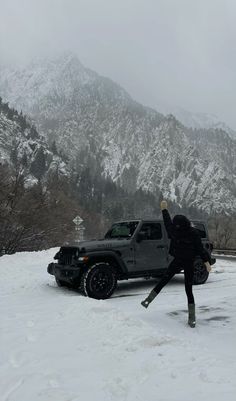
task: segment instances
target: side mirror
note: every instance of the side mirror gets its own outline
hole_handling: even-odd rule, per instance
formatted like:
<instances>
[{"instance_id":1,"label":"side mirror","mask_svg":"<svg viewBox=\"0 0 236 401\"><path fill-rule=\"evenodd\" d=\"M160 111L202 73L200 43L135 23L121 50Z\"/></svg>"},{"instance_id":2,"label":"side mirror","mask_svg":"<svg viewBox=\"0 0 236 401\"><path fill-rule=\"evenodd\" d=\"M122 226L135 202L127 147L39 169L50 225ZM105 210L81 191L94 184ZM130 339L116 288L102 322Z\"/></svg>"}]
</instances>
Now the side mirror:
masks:
<instances>
[{"instance_id":1,"label":"side mirror","mask_svg":"<svg viewBox=\"0 0 236 401\"><path fill-rule=\"evenodd\" d=\"M137 235L136 241L139 243L147 238L147 236L145 232L140 231Z\"/></svg>"}]
</instances>

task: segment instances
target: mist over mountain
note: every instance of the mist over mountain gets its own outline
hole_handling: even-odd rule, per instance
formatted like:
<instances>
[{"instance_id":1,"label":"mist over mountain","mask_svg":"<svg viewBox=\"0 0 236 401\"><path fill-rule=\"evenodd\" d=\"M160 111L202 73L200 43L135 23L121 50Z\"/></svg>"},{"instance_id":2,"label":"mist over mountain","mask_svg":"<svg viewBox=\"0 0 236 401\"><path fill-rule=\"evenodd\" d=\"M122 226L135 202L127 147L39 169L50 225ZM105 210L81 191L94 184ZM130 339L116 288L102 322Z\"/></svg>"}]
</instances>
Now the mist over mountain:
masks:
<instances>
[{"instance_id":1,"label":"mist over mountain","mask_svg":"<svg viewBox=\"0 0 236 401\"><path fill-rule=\"evenodd\" d=\"M157 106L158 110L165 115L169 114L173 114L184 126L195 129L217 129L222 130L229 134L233 139L236 139L236 131L231 128L226 124L219 119L216 115L208 113L198 112L192 112L183 108L164 104L158 101Z\"/></svg>"},{"instance_id":2,"label":"mist over mountain","mask_svg":"<svg viewBox=\"0 0 236 401\"><path fill-rule=\"evenodd\" d=\"M20 69L2 69L0 77L0 93L4 100L30 116L40 134L44 135L50 145L55 142L58 150L63 157L67 158L69 167L81 171L92 160L93 170L100 169L103 177L110 177L112 181L132 193L141 188L157 196L161 195L182 207L194 207L210 214L217 212L236 213L236 141L227 134L221 127L205 129L192 129L184 126L172 115L165 116L134 101L124 89L109 79L99 76L96 72L84 67L73 54L64 54L56 59L40 60Z\"/></svg>"}]
</instances>

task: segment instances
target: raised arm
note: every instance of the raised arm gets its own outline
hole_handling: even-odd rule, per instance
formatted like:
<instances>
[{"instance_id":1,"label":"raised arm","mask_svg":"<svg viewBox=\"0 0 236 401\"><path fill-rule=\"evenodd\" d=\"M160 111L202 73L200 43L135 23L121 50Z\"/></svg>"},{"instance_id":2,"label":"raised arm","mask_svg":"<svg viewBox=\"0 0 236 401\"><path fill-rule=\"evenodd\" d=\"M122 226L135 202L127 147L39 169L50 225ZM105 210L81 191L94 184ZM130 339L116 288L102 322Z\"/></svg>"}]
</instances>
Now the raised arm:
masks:
<instances>
[{"instance_id":1,"label":"raised arm","mask_svg":"<svg viewBox=\"0 0 236 401\"><path fill-rule=\"evenodd\" d=\"M169 238L171 239L173 235L173 224L169 213L167 209L167 202L163 200L160 205L161 207L163 218L164 224Z\"/></svg>"}]
</instances>

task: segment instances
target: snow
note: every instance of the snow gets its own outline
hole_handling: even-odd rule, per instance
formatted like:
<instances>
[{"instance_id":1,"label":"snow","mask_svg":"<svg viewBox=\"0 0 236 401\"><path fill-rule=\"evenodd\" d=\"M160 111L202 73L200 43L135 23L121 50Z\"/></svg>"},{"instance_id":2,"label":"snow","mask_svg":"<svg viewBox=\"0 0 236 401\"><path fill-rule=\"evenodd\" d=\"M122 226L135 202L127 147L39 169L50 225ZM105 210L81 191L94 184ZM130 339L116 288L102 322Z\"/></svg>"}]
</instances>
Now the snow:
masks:
<instances>
[{"instance_id":1,"label":"snow","mask_svg":"<svg viewBox=\"0 0 236 401\"><path fill-rule=\"evenodd\" d=\"M46 271L47 264L51 261L57 249L51 249L46 251L1 256L0 263L1 295L0 293L1 332L0 377L1 401L90 401L127 400L168 401L231 400L235 399L236 384L235 379L236 358L235 337L235 313L236 259L229 260L219 259L206 284L194 287L197 309L197 325L194 330L187 326L186 301L182 275L176 276L146 310L139 304L153 287L155 282L140 280L121 282L111 299L100 301L84 297L76 291L57 287L52 276L48 275Z\"/></svg>"}]
</instances>

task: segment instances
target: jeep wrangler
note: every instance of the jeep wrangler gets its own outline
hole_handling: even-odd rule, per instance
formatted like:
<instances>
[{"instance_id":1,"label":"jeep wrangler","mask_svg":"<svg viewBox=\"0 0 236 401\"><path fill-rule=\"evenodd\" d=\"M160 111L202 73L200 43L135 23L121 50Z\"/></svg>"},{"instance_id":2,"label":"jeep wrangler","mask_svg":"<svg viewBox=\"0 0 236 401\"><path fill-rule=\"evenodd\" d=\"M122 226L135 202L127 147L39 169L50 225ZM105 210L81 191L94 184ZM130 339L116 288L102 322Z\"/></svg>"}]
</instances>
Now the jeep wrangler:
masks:
<instances>
[{"instance_id":1,"label":"jeep wrangler","mask_svg":"<svg viewBox=\"0 0 236 401\"><path fill-rule=\"evenodd\" d=\"M76 245L62 246L54 257L57 263L50 263L47 269L48 273L55 276L58 286L69 286L80 289L86 296L98 299L106 299L110 297L115 290L118 280L127 280L133 278L149 278L161 276L164 272L172 259L168 252L169 244L169 240L162 220L132 220L128 221L122 221L114 223L102 240L91 240L78 242ZM191 224L198 230L204 247L209 256L209 260L211 264L215 264L215 259L211 257L213 247L209 240L207 228L205 223L201 221L192 221ZM205 283L209 275L200 257L196 257L195 262L194 284L201 284Z\"/></svg>"}]
</instances>

